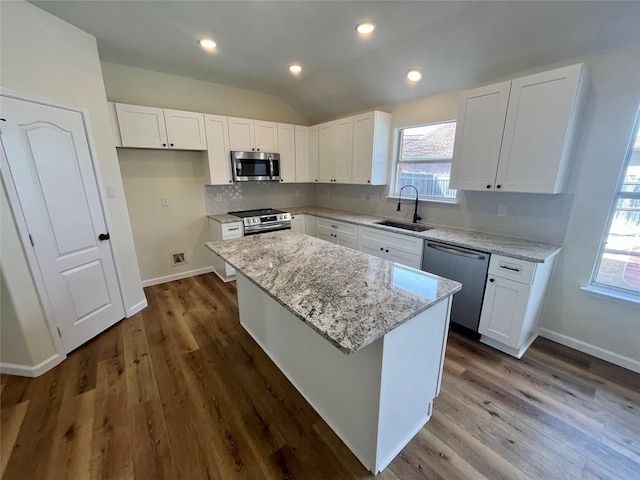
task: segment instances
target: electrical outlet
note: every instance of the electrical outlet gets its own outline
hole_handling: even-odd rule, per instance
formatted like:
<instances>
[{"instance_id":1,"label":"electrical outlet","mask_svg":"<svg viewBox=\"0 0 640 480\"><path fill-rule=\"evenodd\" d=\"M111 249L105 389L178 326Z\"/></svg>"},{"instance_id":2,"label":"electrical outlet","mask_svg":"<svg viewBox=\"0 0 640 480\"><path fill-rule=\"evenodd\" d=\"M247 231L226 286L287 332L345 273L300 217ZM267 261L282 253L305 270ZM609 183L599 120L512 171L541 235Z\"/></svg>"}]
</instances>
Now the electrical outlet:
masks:
<instances>
[{"instance_id":1,"label":"electrical outlet","mask_svg":"<svg viewBox=\"0 0 640 480\"><path fill-rule=\"evenodd\" d=\"M221 202L223 199L222 194L218 193L217 195L216 193L216 201Z\"/></svg>"},{"instance_id":2,"label":"electrical outlet","mask_svg":"<svg viewBox=\"0 0 640 480\"><path fill-rule=\"evenodd\" d=\"M506 217L507 215L507 205L505 204L499 204L498 207L497 216L500 217Z\"/></svg>"},{"instance_id":3,"label":"electrical outlet","mask_svg":"<svg viewBox=\"0 0 640 480\"><path fill-rule=\"evenodd\" d=\"M171 205L170 204L168 197L161 197L161 204L163 207L167 207Z\"/></svg>"},{"instance_id":4,"label":"electrical outlet","mask_svg":"<svg viewBox=\"0 0 640 480\"><path fill-rule=\"evenodd\" d=\"M176 266L185 264L187 263L186 258L185 252L180 251L182 252L173 252L171 255L172 262L172 266Z\"/></svg>"},{"instance_id":5,"label":"electrical outlet","mask_svg":"<svg viewBox=\"0 0 640 480\"><path fill-rule=\"evenodd\" d=\"M106 187L107 193L107 197L110 198L115 198L116 196L116 190L115 185L109 184L107 184Z\"/></svg>"}]
</instances>

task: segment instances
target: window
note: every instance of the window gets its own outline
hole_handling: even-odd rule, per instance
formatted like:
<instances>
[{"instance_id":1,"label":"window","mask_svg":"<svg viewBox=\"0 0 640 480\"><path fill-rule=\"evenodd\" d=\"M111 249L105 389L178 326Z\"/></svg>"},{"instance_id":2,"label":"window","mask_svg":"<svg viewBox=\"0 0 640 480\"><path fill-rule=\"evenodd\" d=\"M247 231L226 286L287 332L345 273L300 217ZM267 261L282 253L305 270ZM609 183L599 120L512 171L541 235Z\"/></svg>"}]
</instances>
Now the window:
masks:
<instances>
[{"instance_id":1,"label":"window","mask_svg":"<svg viewBox=\"0 0 640 480\"><path fill-rule=\"evenodd\" d=\"M592 280L592 286L604 288L628 295L640 297L640 135L636 128L636 134L635 139L632 143L610 215L608 231L605 235Z\"/></svg>"},{"instance_id":2,"label":"window","mask_svg":"<svg viewBox=\"0 0 640 480\"><path fill-rule=\"evenodd\" d=\"M398 195L401 187L405 185L412 185L417 188L421 199L441 201L455 201L457 192L449 187L456 121L403 128L398 130L398 146L395 175L391 195Z\"/></svg>"}]
</instances>

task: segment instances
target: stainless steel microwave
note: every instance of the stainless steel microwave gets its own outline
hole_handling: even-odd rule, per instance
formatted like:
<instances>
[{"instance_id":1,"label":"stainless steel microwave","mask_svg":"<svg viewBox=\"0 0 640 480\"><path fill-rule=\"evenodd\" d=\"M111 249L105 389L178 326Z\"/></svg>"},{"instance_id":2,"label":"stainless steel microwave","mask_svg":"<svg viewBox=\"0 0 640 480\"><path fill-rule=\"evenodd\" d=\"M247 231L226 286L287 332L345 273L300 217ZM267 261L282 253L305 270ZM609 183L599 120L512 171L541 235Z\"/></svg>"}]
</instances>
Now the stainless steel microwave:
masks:
<instances>
[{"instance_id":1,"label":"stainless steel microwave","mask_svg":"<svg viewBox=\"0 0 640 480\"><path fill-rule=\"evenodd\" d=\"M238 182L253 181L280 181L280 155L275 153L236 151L231 151L231 157L233 176L233 180Z\"/></svg>"}]
</instances>

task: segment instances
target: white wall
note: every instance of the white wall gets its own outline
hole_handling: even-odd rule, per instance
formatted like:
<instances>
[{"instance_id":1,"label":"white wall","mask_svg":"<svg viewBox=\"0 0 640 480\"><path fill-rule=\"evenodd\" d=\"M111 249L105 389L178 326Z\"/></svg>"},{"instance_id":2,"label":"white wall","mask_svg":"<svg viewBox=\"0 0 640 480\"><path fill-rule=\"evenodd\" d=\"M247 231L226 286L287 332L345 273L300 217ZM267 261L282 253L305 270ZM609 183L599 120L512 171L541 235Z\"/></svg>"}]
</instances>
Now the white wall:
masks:
<instances>
[{"instance_id":1,"label":"white wall","mask_svg":"<svg viewBox=\"0 0 640 480\"><path fill-rule=\"evenodd\" d=\"M151 150L119 148L118 154L142 279L149 284L203 271L212 267L212 255L203 244L210 239L206 214L245 208L246 202L253 203L248 208L255 206L285 206L273 204L283 195L308 204L312 197L312 187L295 186L305 194L296 197L294 187L285 185L219 186L205 186L204 165L206 154L202 152ZM273 95L115 64L103 63L102 68L107 94L110 101L160 107L307 125L308 121L279 98ZM171 252L184 251L188 261L187 265L171 266ZM161 207L162 196L169 197L170 207ZM222 202L217 202L218 194L222 195Z\"/></svg>"},{"instance_id":2,"label":"white wall","mask_svg":"<svg viewBox=\"0 0 640 480\"><path fill-rule=\"evenodd\" d=\"M95 38L26 2L3 2L0 29L0 57L2 64L0 75L0 85L24 93L83 108L88 111L100 170L104 182L115 187L116 197L107 201L112 241L118 273L127 312L146 303L141 284L120 171L115 151ZM1 221L3 233L2 256L3 277L9 284L5 295L10 295L16 315L2 316L2 322L18 322L29 345L31 338L51 336L43 317L29 307L36 295L33 281L22 284L20 289L15 288L14 280L28 275L24 253L10 244L5 244L5 232L17 236L15 224L9 215L3 215ZM32 364L51 351L44 343L33 352ZM13 358L4 357L8 352L3 349L2 362L15 362Z\"/></svg>"},{"instance_id":3,"label":"white wall","mask_svg":"<svg viewBox=\"0 0 640 480\"><path fill-rule=\"evenodd\" d=\"M633 49L613 51L583 58L592 78L581 125L577 137L569 189L575 193L575 201L568 224L564 246L558 259L550 287L543 321L544 335L640 372L640 306L624 305L586 295L579 287L588 285L613 198L640 103L640 46Z\"/></svg>"}]
</instances>

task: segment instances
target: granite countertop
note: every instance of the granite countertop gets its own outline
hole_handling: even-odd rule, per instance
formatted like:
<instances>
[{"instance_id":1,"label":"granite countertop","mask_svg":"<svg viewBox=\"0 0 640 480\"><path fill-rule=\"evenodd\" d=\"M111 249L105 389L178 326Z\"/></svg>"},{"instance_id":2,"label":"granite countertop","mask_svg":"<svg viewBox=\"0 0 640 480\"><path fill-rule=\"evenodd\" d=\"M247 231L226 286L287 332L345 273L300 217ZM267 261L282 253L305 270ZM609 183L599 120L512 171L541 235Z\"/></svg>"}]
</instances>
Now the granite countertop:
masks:
<instances>
[{"instance_id":1,"label":"granite countertop","mask_svg":"<svg viewBox=\"0 0 640 480\"><path fill-rule=\"evenodd\" d=\"M308 214L374 228L387 231L445 243L478 250L489 253L498 254L533 262L542 263L548 258L554 255L560 250L562 246L515 238L437 225L431 225L427 223L419 223L433 228L423 232L418 232L379 225L374 223L387 218L377 216L311 206L312 207L297 207L285 209L293 214ZM391 219L405 223L401 220Z\"/></svg>"},{"instance_id":2,"label":"granite countertop","mask_svg":"<svg viewBox=\"0 0 640 480\"><path fill-rule=\"evenodd\" d=\"M280 231L223 241L207 242L207 246L251 281L343 352L352 353L380 338L393 329L461 289L460 283L440 277L302 234L289 231Z\"/></svg>"},{"instance_id":3,"label":"granite countertop","mask_svg":"<svg viewBox=\"0 0 640 480\"><path fill-rule=\"evenodd\" d=\"M420 223L433 228L423 232L418 232L379 225L374 223L388 218L377 216L311 206L304 207L282 208L293 214L307 214L387 231L445 243L462 247L474 249L489 253L498 254L532 262L541 263L558 252L562 246L509 237L425 223ZM241 221L238 217L227 214L209 215L209 217L221 223Z\"/></svg>"}]
</instances>

